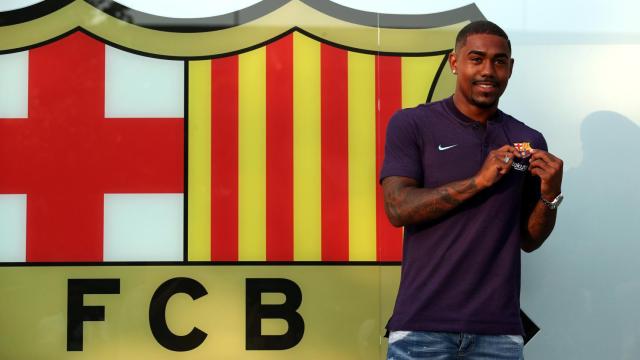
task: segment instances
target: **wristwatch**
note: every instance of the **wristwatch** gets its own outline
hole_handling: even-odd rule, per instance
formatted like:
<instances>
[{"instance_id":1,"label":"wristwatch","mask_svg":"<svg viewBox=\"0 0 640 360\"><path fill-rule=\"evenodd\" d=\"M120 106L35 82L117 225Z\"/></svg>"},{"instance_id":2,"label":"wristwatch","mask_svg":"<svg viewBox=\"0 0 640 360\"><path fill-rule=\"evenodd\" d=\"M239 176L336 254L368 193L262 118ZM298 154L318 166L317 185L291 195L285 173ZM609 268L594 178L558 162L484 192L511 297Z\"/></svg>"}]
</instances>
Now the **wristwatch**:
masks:
<instances>
[{"instance_id":1,"label":"wristwatch","mask_svg":"<svg viewBox=\"0 0 640 360\"><path fill-rule=\"evenodd\" d=\"M562 193L559 194L559 195L555 197L552 201L548 201L541 197L541 201L551 210L556 210L562 202L564 197Z\"/></svg>"}]
</instances>

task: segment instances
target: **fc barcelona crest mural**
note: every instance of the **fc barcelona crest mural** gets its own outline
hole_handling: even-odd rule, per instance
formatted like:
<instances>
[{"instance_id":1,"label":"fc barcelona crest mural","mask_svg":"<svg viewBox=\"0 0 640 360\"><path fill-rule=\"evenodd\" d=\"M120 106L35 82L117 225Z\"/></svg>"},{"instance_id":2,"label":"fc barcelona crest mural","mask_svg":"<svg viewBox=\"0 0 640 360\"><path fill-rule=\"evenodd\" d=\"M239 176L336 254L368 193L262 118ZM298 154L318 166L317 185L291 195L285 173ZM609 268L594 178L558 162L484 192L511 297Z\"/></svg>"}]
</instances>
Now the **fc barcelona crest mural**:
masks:
<instances>
[{"instance_id":1,"label":"fc barcelona crest mural","mask_svg":"<svg viewBox=\"0 0 640 360\"><path fill-rule=\"evenodd\" d=\"M111 0L46 1L0 12L0 97L0 210L0 286L5 297L3 309L15 313L2 315L1 358L22 359L69 358L83 354L87 359L147 357L168 358L178 350L196 358L323 358L338 350L338 358L374 358L383 352L378 342L395 293L402 248L402 230L391 226L385 216L377 178L382 162L386 124L394 111L451 95L454 78L444 69L457 31L471 20L484 18L474 5L426 15L390 15L360 11L324 0L261 1L235 12L207 17L174 17L143 12ZM275 302L260 300L261 293L277 296ZM282 307L273 316L268 306Z\"/></svg>"}]
</instances>

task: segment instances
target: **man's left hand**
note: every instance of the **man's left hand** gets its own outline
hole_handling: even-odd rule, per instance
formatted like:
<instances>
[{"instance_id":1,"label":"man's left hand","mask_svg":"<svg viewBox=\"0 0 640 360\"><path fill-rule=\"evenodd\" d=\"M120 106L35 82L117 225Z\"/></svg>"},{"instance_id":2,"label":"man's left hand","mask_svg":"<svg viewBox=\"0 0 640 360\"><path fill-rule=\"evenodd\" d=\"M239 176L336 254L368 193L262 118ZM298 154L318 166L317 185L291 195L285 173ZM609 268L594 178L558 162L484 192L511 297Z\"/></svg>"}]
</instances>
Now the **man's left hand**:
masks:
<instances>
[{"instance_id":1,"label":"man's left hand","mask_svg":"<svg viewBox=\"0 0 640 360\"><path fill-rule=\"evenodd\" d=\"M541 195L545 200L550 201L554 200L561 192L561 187L563 172L563 161L551 153L538 149L534 149L529 160L530 164L529 169L532 175L537 176L541 179Z\"/></svg>"}]
</instances>

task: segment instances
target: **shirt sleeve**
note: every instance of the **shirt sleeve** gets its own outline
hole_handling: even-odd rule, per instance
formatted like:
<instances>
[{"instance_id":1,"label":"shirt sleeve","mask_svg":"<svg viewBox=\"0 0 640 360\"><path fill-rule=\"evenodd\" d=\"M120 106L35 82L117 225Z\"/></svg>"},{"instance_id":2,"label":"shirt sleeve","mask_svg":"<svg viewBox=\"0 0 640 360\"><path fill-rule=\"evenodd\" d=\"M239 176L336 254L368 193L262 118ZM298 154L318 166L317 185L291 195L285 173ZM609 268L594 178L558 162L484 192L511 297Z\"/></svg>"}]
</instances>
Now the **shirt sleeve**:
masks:
<instances>
[{"instance_id":1,"label":"shirt sleeve","mask_svg":"<svg viewBox=\"0 0 640 360\"><path fill-rule=\"evenodd\" d=\"M421 183L423 178L421 148L419 138L419 132L414 121L407 110L402 110L395 113L388 123L386 134L384 159L379 180L381 183L384 178L391 176L400 176L412 178Z\"/></svg>"}]
</instances>

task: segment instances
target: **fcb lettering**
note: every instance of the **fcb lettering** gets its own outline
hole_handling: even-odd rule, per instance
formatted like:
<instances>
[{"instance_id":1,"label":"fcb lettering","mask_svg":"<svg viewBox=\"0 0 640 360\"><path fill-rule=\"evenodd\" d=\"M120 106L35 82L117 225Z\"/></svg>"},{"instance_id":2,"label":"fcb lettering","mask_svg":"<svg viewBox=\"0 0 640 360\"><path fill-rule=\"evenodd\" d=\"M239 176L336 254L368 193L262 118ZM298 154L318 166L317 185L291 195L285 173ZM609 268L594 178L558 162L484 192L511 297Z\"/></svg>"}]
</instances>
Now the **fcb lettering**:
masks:
<instances>
[{"instance_id":1,"label":"fcb lettering","mask_svg":"<svg viewBox=\"0 0 640 360\"><path fill-rule=\"evenodd\" d=\"M297 310L302 301L302 294L298 284L287 279L247 278L246 283L246 350L284 350L293 347L300 342L304 333L304 320ZM165 315L167 304L172 296L179 293L187 294L194 300L207 295L207 291L202 284L192 278L180 277L170 279L161 284L154 293L148 310L150 329L157 342L167 349L178 352L193 350L202 344L207 337L207 333L195 327L186 335L177 335L171 331L167 324ZM83 351L83 326L85 321L105 321L105 307L99 305L85 306L83 296L89 294L120 294L120 279L68 279L67 313L67 351ZM261 319L284 319L288 325L286 333L278 335L263 335L261 329ZM261 295L265 293L279 293L284 295L285 299L284 303L278 305L262 303Z\"/></svg>"}]
</instances>

